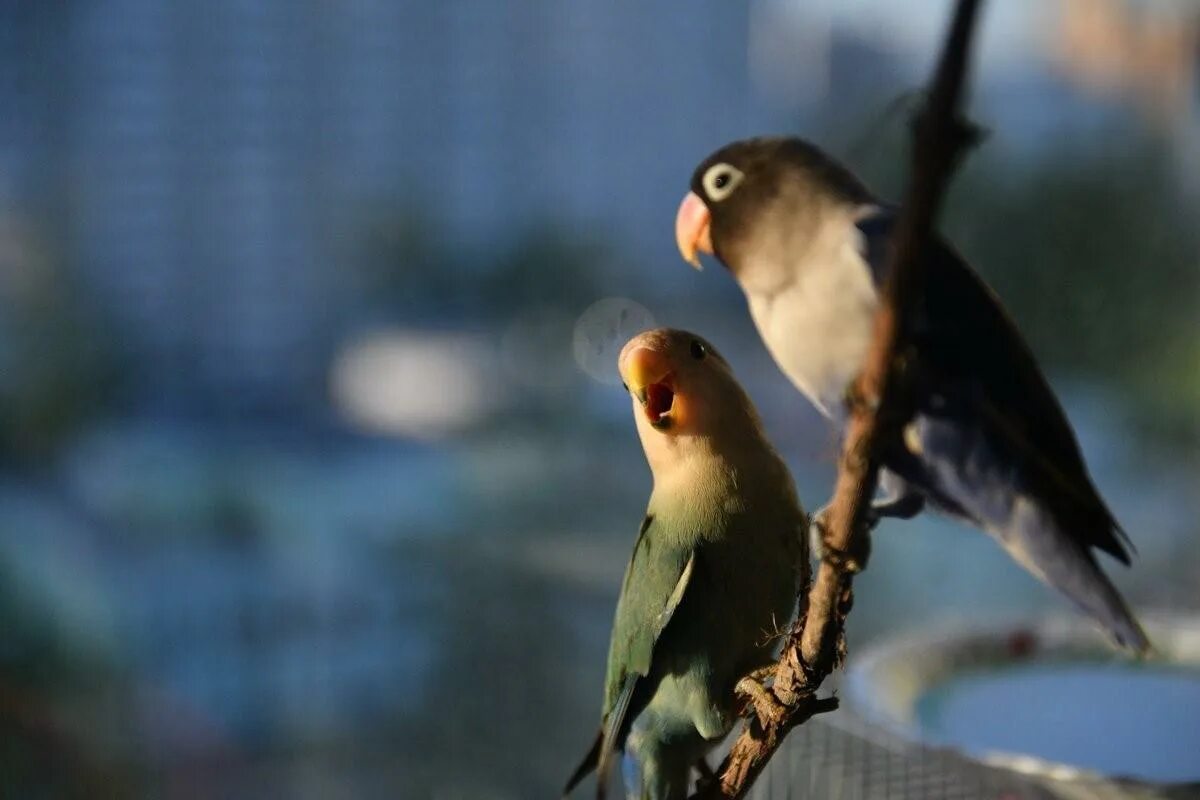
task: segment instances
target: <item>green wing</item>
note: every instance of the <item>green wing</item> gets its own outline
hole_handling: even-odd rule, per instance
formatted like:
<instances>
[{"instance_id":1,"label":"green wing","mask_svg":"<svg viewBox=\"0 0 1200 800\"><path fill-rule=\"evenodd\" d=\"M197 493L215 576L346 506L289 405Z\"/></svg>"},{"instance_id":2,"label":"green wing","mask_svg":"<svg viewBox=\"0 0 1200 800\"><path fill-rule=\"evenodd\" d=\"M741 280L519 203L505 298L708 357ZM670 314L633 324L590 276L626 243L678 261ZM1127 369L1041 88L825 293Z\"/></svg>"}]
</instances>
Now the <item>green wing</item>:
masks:
<instances>
[{"instance_id":1,"label":"green wing","mask_svg":"<svg viewBox=\"0 0 1200 800\"><path fill-rule=\"evenodd\" d=\"M644 676L649 674L655 643L681 601L693 568L695 554L690 550L671 550L662 536L661 523L656 523L654 515L647 515L642 525L623 583L614 621L607 668L604 714L606 718L612 711L629 675Z\"/></svg>"},{"instance_id":2,"label":"green wing","mask_svg":"<svg viewBox=\"0 0 1200 800\"><path fill-rule=\"evenodd\" d=\"M604 725L606 746L601 749L602 760L619 741L638 680L650 673L656 642L682 600L694 569L696 556L694 551L671 548L661 526L652 515L647 515L642 525L625 577L615 617L608 661L604 707Z\"/></svg>"},{"instance_id":3,"label":"green wing","mask_svg":"<svg viewBox=\"0 0 1200 800\"><path fill-rule=\"evenodd\" d=\"M654 514L648 514L643 521L624 580L614 622L609 654L601 731L588 753L569 779L564 790L564 798L594 767L597 771L598 798L605 797L610 760L624 733L625 723L630 710L635 704L635 692L644 676L649 674L655 644L681 602L695 567L695 551L673 549L667 546L661 525L656 528Z\"/></svg>"}]
</instances>

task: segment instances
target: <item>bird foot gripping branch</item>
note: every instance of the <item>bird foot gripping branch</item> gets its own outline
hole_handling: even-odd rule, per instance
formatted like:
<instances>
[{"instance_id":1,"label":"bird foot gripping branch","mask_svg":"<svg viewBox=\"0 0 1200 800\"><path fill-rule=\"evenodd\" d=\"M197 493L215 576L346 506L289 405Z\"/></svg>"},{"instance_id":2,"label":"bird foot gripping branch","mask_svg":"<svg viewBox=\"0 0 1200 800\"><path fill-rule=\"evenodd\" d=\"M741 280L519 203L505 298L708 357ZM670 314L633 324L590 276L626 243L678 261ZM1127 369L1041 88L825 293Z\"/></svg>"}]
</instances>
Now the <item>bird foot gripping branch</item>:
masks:
<instances>
[{"instance_id":1,"label":"bird foot gripping branch","mask_svg":"<svg viewBox=\"0 0 1200 800\"><path fill-rule=\"evenodd\" d=\"M748 708L752 708L761 727L765 730L772 730L780 726L787 717L787 708L775 695L773 691L762 683L757 673L752 673L739 680L735 687L735 691L738 695L746 700ZM774 668L769 668L766 672L771 672Z\"/></svg>"}]
</instances>

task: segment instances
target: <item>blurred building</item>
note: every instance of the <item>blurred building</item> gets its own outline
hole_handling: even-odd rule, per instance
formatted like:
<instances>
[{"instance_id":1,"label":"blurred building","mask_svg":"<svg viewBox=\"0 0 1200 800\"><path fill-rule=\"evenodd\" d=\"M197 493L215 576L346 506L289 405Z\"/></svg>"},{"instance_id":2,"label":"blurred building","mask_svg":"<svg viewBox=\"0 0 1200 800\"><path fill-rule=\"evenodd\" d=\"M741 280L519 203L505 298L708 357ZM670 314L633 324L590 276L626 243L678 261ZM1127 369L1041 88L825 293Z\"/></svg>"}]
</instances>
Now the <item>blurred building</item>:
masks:
<instances>
[{"instance_id":1,"label":"blurred building","mask_svg":"<svg viewBox=\"0 0 1200 800\"><path fill-rule=\"evenodd\" d=\"M1180 0L1063 0L1058 35L1046 41L1054 42L1054 62L1069 80L1090 91L1103 94L1120 93L1165 123L1190 122L1200 113L1200 6Z\"/></svg>"},{"instance_id":2,"label":"blurred building","mask_svg":"<svg viewBox=\"0 0 1200 800\"><path fill-rule=\"evenodd\" d=\"M1052 43L1051 61L1070 83L1095 96L1110 99L1115 97L1138 108L1148 121L1163 132L1172 143L1181 164L1180 181L1193 195L1200 190L1200 6L1189 0L1063 0L1058 35L1047 41Z\"/></svg>"},{"instance_id":3,"label":"blurred building","mask_svg":"<svg viewBox=\"0 0 1200 800\"><path fill-rule=\"evenodd\" d=\"M375 0L301 4L216 0L198 6L142 0L77 1L65 3L0 3L0 209L42 213L38 225L88 301L113 323L142 405L222 412L308 410L323 403L332 355L345 329L361 315L353 284L365 227L385 210L425 222L452 247L487 256L531 227L550 223L613 242L628 271L675 257L668 226L680 189L697 159L722 141L756 132L800 129L797 119L818 106L847 120L877 119L889 96L913 85L942 19L936 6L918 15L881 2L870 14L829 3L705 3L701 12L631 2L399 3ZM1092 0L1062 5L1061 69L1081 84L1125 87L1156 109L1195 124L1197 16L1189 4ZM1045 141L1046 120L1084 114L1079 97L1040 78L1009 85L994 113L1010 136ZM997 29L1001 42L983 54L1029 47L1029 29L1048 13L1033 3Z\"/></svg>"},{"instance_id":4,"label":"blurred building","mask_svg":"<svg viewBox=\"0 0 1200 800\"><path fill-rule=\"evenodd\" d=\"M343 279L356 227L373 203L389 203L440 223L457 244L483 246L516 236L530 221L557 219L644 244L651 230L665 252L670 207L648 187L678 187L692 161L721 139L758 127L747 82L747 14L738 5L714 4L703 15L629 3L418 4L363 0L333 4L306 4L302 15L290 3L220 0L196 6L141 0L0 6L0 206L41 204L85 288L114 317L137 366L140 395L173 405L244 409L302 406L321 395L331 340L348 303Z\"/></svg>"}]
</instances>

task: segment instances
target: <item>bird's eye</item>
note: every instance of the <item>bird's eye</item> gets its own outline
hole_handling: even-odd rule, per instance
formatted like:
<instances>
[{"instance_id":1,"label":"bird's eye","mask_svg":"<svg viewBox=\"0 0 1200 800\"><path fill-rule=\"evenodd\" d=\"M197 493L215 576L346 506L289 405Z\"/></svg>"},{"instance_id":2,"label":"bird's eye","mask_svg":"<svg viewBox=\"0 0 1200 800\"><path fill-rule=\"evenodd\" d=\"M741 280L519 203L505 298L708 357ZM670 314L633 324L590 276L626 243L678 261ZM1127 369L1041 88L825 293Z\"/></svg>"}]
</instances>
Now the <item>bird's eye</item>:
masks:
<instances>
[{"instance_id":1,"label":"bird's eye","mask_svg":"<svg viewBox=\"0 0 1200 800\"><path fill-rule=\"evenodd\" d=\"M719 163L709 168L705 173L702 179L702 183L705 193L711 201L718 202L729 196L744 178L744 173L727 163Z\"/></svg>"},{"instance_id":2,"label":"bird's eye","mask_svg":"<svg viewBox=\"0 0 1200 800\"><path fill-rule=\"evenodd\" d=\"M703 343L697 340L692 340L690 347L691 354L695 359L700 360L704 359L707 353L707 350Z\"/></svg>"},{"instance_id":3,"label":"bird's eye","mask_svg":"<svg viewBox=\"0 0 1200 800\"><path fill-rule=\"evenodd\" d=\"M622 384L624 390L628 393L629 389L627 383L623 381Z\"/></svg>"}]
</instances>

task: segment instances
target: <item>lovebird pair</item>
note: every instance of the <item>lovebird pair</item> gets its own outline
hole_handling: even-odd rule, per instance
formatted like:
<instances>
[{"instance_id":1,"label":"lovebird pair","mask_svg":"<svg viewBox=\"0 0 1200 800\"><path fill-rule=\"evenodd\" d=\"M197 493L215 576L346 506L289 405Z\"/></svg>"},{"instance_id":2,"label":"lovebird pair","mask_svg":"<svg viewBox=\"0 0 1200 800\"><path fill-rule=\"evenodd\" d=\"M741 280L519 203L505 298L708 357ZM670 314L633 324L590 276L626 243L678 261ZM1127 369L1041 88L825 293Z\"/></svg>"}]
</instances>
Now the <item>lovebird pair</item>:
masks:
<instances>
[{"instance_id":1,"label":"lovebird pair","mask_svg":"<svg viewBox=\"0 0 1200 800\"><path fill-rule=\"evenodd\" d=\"M772 660L776 632L787 628L808 573L806 521L786 468L763 434L757 414L726 362L704 339L681 331L658 330L636 336L622 351L617 367L632 398L636 424L655 483L622 588L611 639L600 735L567 786L567 793L593 768L597 770L598 797L604 798L610 763L621 754L627 797L642 800L686 799L693 767L729 733L737 715L736 685L741 678ZM1088 475L1074 432L1032 354L993 292L950 246L936 238L926 250L928 282L915 323L916 414L881 451L880 495L871 507L870 526L887 516L909 518L928 507L984 530L1034 576L1061 592L1123 647L1140 654L1150 649L1146 635L1094 558L1097 548L1128 565L1129 542ZM738 141L719 150L698 165L676 218L676 239L683 258L699 267L699 252L716 256L744 291L753 321L775 361L794 385L839 428L845 424L845 391L863 365L871 337L896 210L877 200L852 173L809 143L790 137Z\"/></svg>"}]
</instances>

